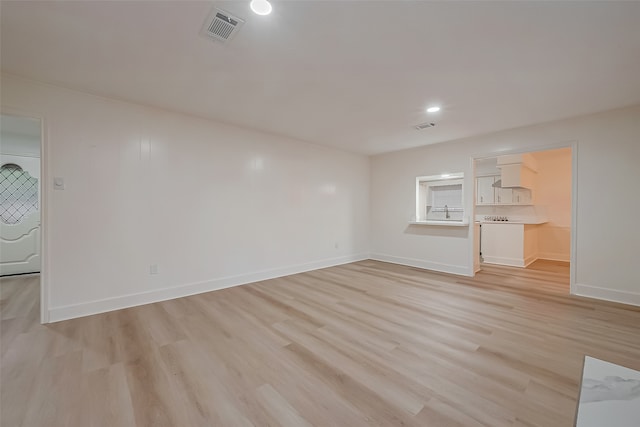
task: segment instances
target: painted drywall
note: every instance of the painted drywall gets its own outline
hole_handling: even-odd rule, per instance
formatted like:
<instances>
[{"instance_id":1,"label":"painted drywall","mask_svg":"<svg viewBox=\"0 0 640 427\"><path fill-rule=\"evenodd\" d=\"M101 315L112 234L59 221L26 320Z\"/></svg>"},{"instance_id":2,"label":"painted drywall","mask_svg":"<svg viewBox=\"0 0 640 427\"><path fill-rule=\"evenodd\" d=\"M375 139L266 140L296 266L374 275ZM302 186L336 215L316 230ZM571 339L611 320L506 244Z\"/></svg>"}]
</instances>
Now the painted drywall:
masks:
<instances>
[{"instance_id":1,"label":"painted drywall","mask_svg":"<svg viewBox=\"0 0 640 427\"><path fill-rule=\"evenodd\" d=\"M562 261L570 261L571 237L571 177L572 157L570 148L556 150L548 150L532 153L537 162L538 170L536 177L536 194L535 198L536 204L544 207L548 222L539 226L538 230L539 258Z\"/></svg>"},{"instance_id":2,"label":"painted drywall","mask_svg":"<svg viewBox=\"0 0 640 427\"><path fill-rule=\"evenodd\" d=\"M470 274L471 254L468 246L470 242L470 227L455 227L416 225L408 224L414 219L416 208L416 194L415 181L416 177L464 172L463 193L465 216L469 216L473 197L473 178L471 173L469 156L460 144L452 144L443 149L445 143L430 149L425 149L402 151L372 157L371 170L371 252L374 259L410 265L423 268L459 274Z\"/></svg>"},{"instance_id":3,"label":"painted drywall","mask_svg":"<svg viewBox=\"0 0 640 427\"><path fill-rule=\"evenodd\" d=\"M465 206L470 210L473 200L472 158L488 157L508 152L535 151L575 143L577 147L577 206L575 273L575 292L579 294L631 303L640 305L640 283L637 270L637 255L640 251L640 240L636 215L640 210L640 197L636 197L640 173L637 162L640 158L640 105L587 116L517 129L408 150L373 156L371 162L371 246L372 258L425 267L460 274L472 274L471 237L467 229L426 226L412 226L408 224L415 209L415 177L461 171L465 173Z\"/></svg>"},{"instance_id":4,"label":"painted drywall","mask_svg":"<svg viewBox=\"0 0 640 427\"><path fill-rule=\"evenodd\" d=\"M200 292L366 258L369 244L369 161L367 157L166 111L108 99L3 75L2 80L2 111L34 112L44 117L47 175L44 179L46 196L45 223L50 317L57 320ZM53 177L64 178L65 190L53 190ZM157 274L150 274L152 265L157 265Z\"/></svg>"}]
</instances>

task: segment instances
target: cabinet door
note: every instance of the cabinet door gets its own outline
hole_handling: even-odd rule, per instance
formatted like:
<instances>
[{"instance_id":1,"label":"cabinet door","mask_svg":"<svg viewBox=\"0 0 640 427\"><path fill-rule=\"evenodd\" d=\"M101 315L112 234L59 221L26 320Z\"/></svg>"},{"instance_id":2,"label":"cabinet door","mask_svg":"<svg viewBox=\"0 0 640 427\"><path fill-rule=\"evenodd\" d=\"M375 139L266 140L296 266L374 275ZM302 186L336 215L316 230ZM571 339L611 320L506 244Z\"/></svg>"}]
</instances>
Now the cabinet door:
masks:
<instances>
[{"instance_id":1,"label":"cabinet door","mask_svg":"<svg viewBox=\"0 0 640 427\"><path fill-rule=\"evenodd\" d=\"M513 190L510 188L496 188L496 202L499 204L509 204L513 203Z\"/></svg>"},{"instance_id":2,"label":"cabinet door","mask_svg":"<svg viewBox=\"0 0 640 427\"><path fill-rule=\"evenodd\" d=\"M527 167L521 164L512 164L500 166L502 183L502 187L519 187L533 189L536 173Z\"/></svg>"},{"instance_id":3,"label":"cabinet door","mask_svg":"<svg viewBox=\"0 0 640 427\"><path fill-rule=\"evenodd\" d=\"M504 165L500 167L502 183L502 187L517 187L521 186L521 170L522 168L520 164L511 164L507 165Z\"/></svg>"},{"instance_id":4,"label":"cabinet door","mask_svg":"<svg viewBox=\"0 0 640 427\"><path fill-rule=\"evenodd\" d=\"M485 263L508 265L521 267L525 267L524 254L524 224L482 224L481 233L482 256Z\"/></svg>"},{"instance_id":5,"label":"cabinet door","mask_svg":"<svg viewBox=\"0 0 640 427\"><path fill-rule=\"evenodd\" d=\"M522 188L524 189L513 189L513 203L516 204L525 204L523 205L531 204L532 201L531 196L531 190Z\"/></svg>"},{"instance_id":6,"label":"cabinet door","mask_svg":"<svg viewBox=\"0 0 640 427\"><path fill-rule=\"evenodd\" d=\"M482 256L485 262L489 261L498 257L501 244L500 240L499 227L503 224L485 224L487 223L481 225L481 246Z\"/></svg>"},{"instance_id":7,"label":"cabinet door","mask_svg":"<svg viewBox=\"0 0 640 427\"><path fill-rule=\"evenodd\" d=\"M480 205L495 204L495 194L493 185L495 181L495 176L487 176L485 177L479 177L476 179L477 185L476 204Z\"/></svg>"}]
</instances>

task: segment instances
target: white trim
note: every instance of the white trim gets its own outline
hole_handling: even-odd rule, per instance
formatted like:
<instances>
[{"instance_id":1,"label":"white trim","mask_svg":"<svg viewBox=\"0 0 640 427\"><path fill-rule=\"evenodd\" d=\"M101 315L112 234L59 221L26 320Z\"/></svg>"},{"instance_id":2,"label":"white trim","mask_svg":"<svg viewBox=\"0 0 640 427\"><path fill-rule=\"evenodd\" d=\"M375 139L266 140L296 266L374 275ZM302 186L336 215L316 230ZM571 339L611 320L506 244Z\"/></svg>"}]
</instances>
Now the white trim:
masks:
<instances>
[{"instance_id":1,"label":"white trim","mask_svg":"<svg viewBox=\"0 0 640 427\"><path fill-rule=\"evenodd\" d=\"M435 262L411 258L399 257L391 255L381 254L377 254L373 253L369 258L373 260L386 262L425 269L434 271L447 273L464 276L473 277L473 265L471 269L464 265L454 265Z\"/></svg>"},{"instance_id":2,"label":"white trim","mask_svg":"<svg viewBox=\"0 0 640 427\"><path fill-rule=\"evenodd\" d=\"M427 212L422 213L423 203L427 202L429 187L443 185L461 185L461 196L463 204L462 212L465 213L464 204L464 181L465 183L464 172L458 172L452 173L438 175L424 176L420 176L416 177L416 210L414 219L409 224L428 225L444 225L442 224L435 224L442 221L437 221L426 220L426 216ZM426 188L423 187L422 183L426 184ZM425 194L423 199L420 194ZM440 182L444 182L441 184L436 184ZM445 181L449 184L444 184ZM464 219L460 222L464 222Z\"/></svg>"},{"instance_id":3,"label":"white trim","mask_svg":"<svg viewBox=\"0 0 640 427\"><path fill-rule=\"evenodd\" d=\"M490 264L504 265L508 266L524 268L528 267L531 264L539 259L538 255L534 255L523 259L521 258L495 257L487 256L483 255L483 263Z\"/></svg>"},{"instance_id":4,"label":"white trim","mask_svg":"<svg viewBox=\"0 0 640 427\"><path fill-rule=\"evenodd\" d=\"M40 237L41 253L41 274L40 278L41 294L41 324L49 323L50 291L51 282L50 271L49 228L51 210L49 209L51 197L51 190L49 177L50 159L48 123L46 119L43 115L39 115L41 130L41 148L40 152L41 172L41 232Z\"/></svg>"},{"instance_id":5,"label":"white trim","mask_svg":"<svg viewBox=\"0 0 640 427\"><path fill-rule=\"evenodd\" d=\"M493 264L510 266L515 267L525 267L525 261L521 258L498 257L494 257L483 255L483 263L488 264Z\"/></svg>"},{"instance_id":6,"label":"white trim","mask_svg":"<svg viewBox=\"0 0 640 427\"><path fill-rule=\"evenodd\" d=\"M40 159L40 155L35 155L27 153L22 153L14 152L8 153L10 152L4 152L0 151L0 154L7 156L27 157L28 158L36 158Z\"/></svg>"},{"instance_id":7,"label":"white trim","mask_svg":"<svg viewBox=\"0 0 640 427\"><path fill-rule=\"evenodd\" d=\"M193 295L275 278L344 264L369 259L368 254L355 254L346 256L322 260L286 267L260 271L241 275L224 277L201 282L197 282L146 292L92 301L83 303L51 308L49 312L49 321L54 322L106 312Z\"/></svg>"},{"instance_id":8,"label":"white trim","mask_svg":"<svg viewBox=\"0 0 640 427\"><path fill-rule=\"evenodd\" d=\"M416 184L419 184L421 182L442 181L446 181L460 179L464 179L464 172L455 172L457 173L439 174L438 175L420 176L416 177Z\"/></svg>"},{"instance_id":9,"label":"white trim","mask_svg":"<svg viewBox=\"0 0 640 427\"><path fill-rule=\"evenodd\" d=\"M539 259L539 258L538 254L524 258L524 267L526 267L528 266Z\"/></svg>"},{"instance_id":10,"label":"white trim","mask_svg":"<svg viewBox=\"0 0 640 427\"><path fill-rule=\"evenodd\" d=\"M571 221L570 234L571 238L570 257L570 294L576 294L577 290L576 280L577 264L577 235L578 225L577 221L578 203L578 142L574 141L571 145L572 155L572 172L571 177L572 181L571 204Z\"/></svg>"},{"instance_id":11,"label":"white trim","mask_svg":"<svg viewBox=\"0 0 640 427\"><path fill-rule=\"evenodd\" d=\"M456 227L465 227L469 226L469 222L468 217L464 217L463 219L458 221L450 220L435 220L413 221L409 221L409 225L422 225L433 226Z\"/></svg>"},{"instance_id":12,"label":"white trim","mask_svg":"<svg viewBox=\"0 0 640 427\"><path fill-rule=\"evenodd\" d=\"M472 155L469 159L470 174L466 177L467 181L467 188L471 188L471 191L466 191L464 205L470 208L466 211L471 213L469 220L472 224L472 225L469 229L470 238L468 239L470 243L468 247L470 264L470 276L473 277L481 270L481 263L480 254L476 252L475 238L479 238L480 234L476 235L476 223L474 220L476 217L476 205L475 200L477 192L475 174L476 176L475 159ZM476 256L478 259L478 263L476 268ZM468 181L471 181L470 185Z\"/></svg>"},{"instance_id":13,"label":"white trim","mask_svg":"<svg viewBox=\"0 0 640 427\"><path fill-rule=\"evenodd\" d=\"M547 260L551 261L570 262L571 260L569 254L558 252L560 253L548 252L540 252L538 258L539 259Z\"/></svg>"},{"instance_id":14,"label":"white trim","mask_svg":"<svg viewBox=\"0 0 640 427\"><path fill-rule=\"evenodd\" d=\"M49 212L50 189L48 185L49 181L48 173L49 167L48 132L46 119L43 114L30 111L26 111L5 105L0 105L0 114L38 119L40 122L40 225L40 320L42 324L49 323L49 307L50 303L49 294L50 281L49 264L50 266L48 245L49 239Z\"/></svg>"},{"instance_id":15,"label":"white trim","mask_svg":"<svg viewBox=\"0 0 640 427\"><path fill-rule=\"evenodd\" d=\"M633 305L640 306L640 293L604 288L583 284L575 284L575 295L592 298Z\"/></svg>"}]
</instances>

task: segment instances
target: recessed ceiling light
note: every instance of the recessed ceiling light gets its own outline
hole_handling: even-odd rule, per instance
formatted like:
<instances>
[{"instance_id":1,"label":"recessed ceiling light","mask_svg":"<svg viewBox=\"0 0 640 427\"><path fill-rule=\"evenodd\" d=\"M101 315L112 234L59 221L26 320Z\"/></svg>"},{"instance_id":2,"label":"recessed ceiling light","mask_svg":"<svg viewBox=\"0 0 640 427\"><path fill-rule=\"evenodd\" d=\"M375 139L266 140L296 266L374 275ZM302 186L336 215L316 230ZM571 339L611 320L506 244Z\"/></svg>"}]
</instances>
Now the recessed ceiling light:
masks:
<instances>
[{"instance_id":1,"label":"recessed ceiling light","mask_svg":"<svg viewBox=\"0 0 640 427\"><path fill-rule=\"evenodd\" d=\"M432 106L434 107L430 107L425 110L429 113L434 113L440 111L440 107L436 106Z\"/></svg>"},{"instance_id":2,"label":"recessed ceiling light","mask_svg":"<svg viewBox=\"0 0 640 427\"><path fill-rule=\"evenodd\" d=\"M271 13L272 11L272 7L269 1L267 0L252 0L250 4L250 7L253 12L259 15L267 15Z\"/></svg>"}]
</instances>

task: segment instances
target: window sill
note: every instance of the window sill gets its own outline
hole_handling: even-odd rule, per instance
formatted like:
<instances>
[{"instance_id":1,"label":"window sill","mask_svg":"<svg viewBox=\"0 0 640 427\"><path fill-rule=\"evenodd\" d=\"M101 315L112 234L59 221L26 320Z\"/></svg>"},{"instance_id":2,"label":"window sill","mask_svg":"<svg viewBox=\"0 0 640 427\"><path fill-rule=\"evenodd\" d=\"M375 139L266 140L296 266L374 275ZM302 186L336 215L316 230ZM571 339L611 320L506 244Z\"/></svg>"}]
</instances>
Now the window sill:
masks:
<instances>
[{"instance_id":1,"label":"window sill","mask_svg":"<svg viewBox=\"0 0 640 427\"><path fill-rule=\"evenodd\" d=\"M414 225L425 225L434 226L457 227L464 227L470 225L467 219L460 221L434 220L414 221L410 221L409 224Z\"/></svg>"}]
</instances>

